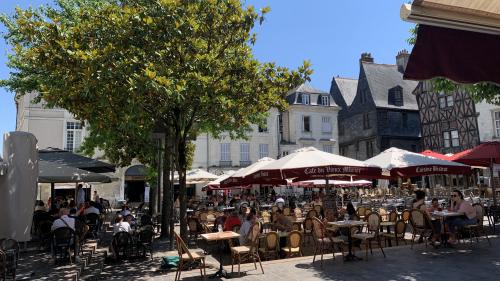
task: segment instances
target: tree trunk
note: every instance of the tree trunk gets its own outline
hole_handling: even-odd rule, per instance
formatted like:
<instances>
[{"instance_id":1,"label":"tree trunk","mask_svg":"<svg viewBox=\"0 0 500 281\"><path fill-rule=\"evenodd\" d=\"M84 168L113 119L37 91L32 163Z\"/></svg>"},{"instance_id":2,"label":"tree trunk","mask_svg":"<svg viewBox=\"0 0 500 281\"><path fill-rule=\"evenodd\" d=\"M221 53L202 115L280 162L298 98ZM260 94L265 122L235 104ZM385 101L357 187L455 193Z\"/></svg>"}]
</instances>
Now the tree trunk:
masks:
<instances>
[{"instance_id":1,"label":"tree trunk","mask_svg":"<svg viewBox=\"0 0 500 281\"><path fill-rule=\"evenodd\" d=\"M172 168L171 153L171 135L166 131L165 138L165 144L163 152L163 170L162 174L163 180L163 185L162 208L162 215L161 234L160 238L168 238L171 232L170 228L173 215L172 210L171 194L172 192L171 183L170 172Z\"/></svg>"},{"instance_id":2,"label":"tree trunk","mask_svg":"<svg viewBox=\"0 0 500 281\"><path fill-rule=\"evenodd\" d=\"M181 137L179 132L177 132L176 140L177 156L177 169L179 181L179 190L180 212L180 234L183 240L187 241L187 236L188 232L187 227L187 196L186 179L187 157L186 153L187 151L186 142L185 138Z\"/></svg>"}]
</instances>

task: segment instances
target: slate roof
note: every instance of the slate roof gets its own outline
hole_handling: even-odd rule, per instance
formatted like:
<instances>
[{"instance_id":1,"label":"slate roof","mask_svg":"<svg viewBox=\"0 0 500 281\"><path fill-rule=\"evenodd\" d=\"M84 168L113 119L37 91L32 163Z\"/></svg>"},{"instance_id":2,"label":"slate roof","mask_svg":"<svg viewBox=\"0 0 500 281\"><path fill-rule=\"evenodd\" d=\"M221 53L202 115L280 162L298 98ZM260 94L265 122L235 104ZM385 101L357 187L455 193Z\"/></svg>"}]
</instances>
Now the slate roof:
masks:
<instances>
[{"instance_id":1,"label":"slate roof","mask_svg":"<svg viewBox=\"0 0 500 281\"><path fill-rule=\"evenodd\" d=\"M327 95L331 97L330 93L317 89L313 87L309 84L308 83L304 83L294 88L289 91L288 92L285 99L286 99L289 104L295 104L297 99L297 95L301 93L304 94L312 94L311 96L311 105L317 105L318 102L315 99L312 95ZM335 102L330 97L330 106L337 106Z\"/></svg>"},{"instance_id":2,"label":"slate roof","mask_svg":"<svg viewBox=\"0 0 500 281\"><path fill-rule=\"evenodd\" d=\"M347 106L351 105L356 95L357 89L358 81L359 80L350 78L334 77L334 79L346 104Z\"/></svg>"},{"instance_id":3,"label":"slate roof","mask_svg":"<svg viewBox=\"0 0 500 281\"><path fill-rule=\"evenodd\" d=\"M396 65L379 64L366 62L363 62L362 64L376 107L400 109L418 110L418 105L415 97L412 93L418 84L418 81L403 80L403 74L399 72ZM403 97L404 105L402 106L388 105L388 90L398 85L403 88Z\"/></svg>"}]
</instances>

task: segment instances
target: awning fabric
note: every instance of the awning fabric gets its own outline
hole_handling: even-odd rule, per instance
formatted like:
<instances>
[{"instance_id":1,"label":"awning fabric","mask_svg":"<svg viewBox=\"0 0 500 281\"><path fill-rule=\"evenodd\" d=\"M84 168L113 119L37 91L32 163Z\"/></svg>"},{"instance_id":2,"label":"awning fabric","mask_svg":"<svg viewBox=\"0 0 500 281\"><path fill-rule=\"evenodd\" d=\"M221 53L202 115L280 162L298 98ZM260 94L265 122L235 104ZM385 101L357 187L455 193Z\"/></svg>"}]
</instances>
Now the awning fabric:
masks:
<instances>
[{"instance_id":1,"label":"awning fabric","mask_svg":"<svg viewBox=\"0 0 500 281\"><path fill-rule=\"evenodd\" d=\"M477 166L488 167L493 164L500 164L500 142L493 141L483 143L471 149L466 150L456 154L451 157L451 160L469 165Z\"/></svg>"},{"instance_id":2,"label":"awning fabric","mask_svg":"<svg viewBox=\"0 0 500 281\"><path fill-rule=\"evenodd\" d=\"M64 165L58 164L51 162L41 160L38 162L39 168L38 183L67 183L90 182L100 182L107 183L112 182L110 178L104 175Z\"/></svg>"},{"instance_id":3,"label":"awning fabric","mask_svg":"<svg viewBox=\"0 0 500 281\"><path fill-rule=\"evenodd\" d=\"M392 147L373 157L365 161L366 163L379 166L385 171L389 171L391 177L409 177L438 174L466 174L471 173L471 167L460 163L442 160L432 157L425 156L421 154L408 151Z\"/></svg>"},{"instance_id":4,"label":"awning fabric","mask_svg":"<svg viewBox=\"0 0 500 281\"><path fill-rule=\"evenodd\" d=\"M49 149L39 150L39 156L40 160L51 162L58 165L62 165L69 166L84 170L89 171L96 173L100 173L115 172L115 167L111 164L77 154L70 151L62 150L54 148L47 148Z\"/></svg>"},{"instance_id":5,"label":"awning fabric","mask_svg":"<svg viewBox=\"0 0 500 281\"><path fill-rule=\"evenodd\" d=\"M451 161L449 156L436 152L435 152L431 150L426 150L420 153L421 154L427 156L428 156L443 160Z\"/></svg>"},{"instance_id":6,"label":"awning fabric","mask_svg":"<svg viewBox=\"0 0 500 281\"><path fill-rule=\"evenodd\" d=\"M497 52L500 50L500 36L482 33L425 25L419 25L417 35L417 39L409 59L404 75L404 79L419 80L426 80L438 77L444 77L459 83L467 83L490 82L500 84L500 75L498 75L498 67L500 64L500 57Z\"/></svg>"}]
</instances>

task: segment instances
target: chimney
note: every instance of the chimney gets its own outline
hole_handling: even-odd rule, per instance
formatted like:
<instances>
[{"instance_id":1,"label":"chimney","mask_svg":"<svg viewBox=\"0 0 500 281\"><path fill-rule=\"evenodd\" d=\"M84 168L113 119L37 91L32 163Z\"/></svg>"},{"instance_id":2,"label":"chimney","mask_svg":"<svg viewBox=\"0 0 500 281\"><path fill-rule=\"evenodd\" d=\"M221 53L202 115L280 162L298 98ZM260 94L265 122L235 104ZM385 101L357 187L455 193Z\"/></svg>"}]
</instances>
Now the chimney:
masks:
<instances>
[{"instance_id":1,"label":"chimney","mask_svg":"<svg viewBox=\"0 0 500 281\"><path fill-rule=\"evenodd\" d=\"M399 51L396 57L396 64L399 72L404 73L409 59L410 55L407 50L403 49L404 50Z\"/></svg>"},{"instance_id":2,"label":"chimney","mask_svg":"<svg viewBox=\"0 0 500 281\"><path fill-rule=\"evenodd\" d=\"M370 53L364 52L366 53L362 53L360 59L359 58L360 63L365 62L373 63L374 61L374 60L371 55L371 53Z\"/></svg>"}]
</instances>

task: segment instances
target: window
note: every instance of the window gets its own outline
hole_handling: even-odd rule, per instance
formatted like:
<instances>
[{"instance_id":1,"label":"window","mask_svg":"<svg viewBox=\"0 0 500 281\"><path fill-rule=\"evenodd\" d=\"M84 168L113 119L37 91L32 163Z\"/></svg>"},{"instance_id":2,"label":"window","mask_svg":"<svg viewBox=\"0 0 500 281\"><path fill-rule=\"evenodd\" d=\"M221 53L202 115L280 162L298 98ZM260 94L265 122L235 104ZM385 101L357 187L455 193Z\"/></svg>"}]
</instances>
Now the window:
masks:
<instances>
[{"instance_id":1,"label":"window","mask_svg":"<svg viewBox=\"0 0 500 281\"><path fill-rule=\"evenodd\" d=\"M302 131L305 132L311 132L310 116L303 116L302 119L303 119L302 126Z\"/></svg>"},{"instance_id":2,"label":"window","mask_svg":"<svg viewBox=\"0 0 500 281\"><path fill-rule=\"evenodd\" d=\"M440 92L439 95L439 104L440 108L452 107L454 104L453 95L451 94L445 94L444 92Z\"/></svg>"},{"instance_id":3,"label":"window","mask_svg":"<svg viewBox=\"0 0 500 281\"><path fill-rule=\"evenodd\" d=\"M404 112L402 114L402 127L405 128L408 126L408 114Z\"/></svg>"},{"instance_id":4,"label":"window","mask_svg":"<svg viewBox=\"0 0 500 281\"><path fill-rule=\"evenodd\" d=\"M325 133L331 133L332 131L331 118L328 116L322 116L322 132Z\"/></svg>"},{"instance_id":5,"label":"window","mask_svg":"<svg viewBox=\"0 0 500 281\"><path fill-rule=\"evenodd\" d=\"M330 105L329 96L322 95L321 98L321 105L325 106L329 106Z\"/></svg>"},{"instance_id":6,"label":"window","mask_svg":"<svg viewBox=\"0 0 500 281\"><path fill-rule=\"evenodd\" d=\"M333 146L330 144L326 144L324 145L323 146L323 150L324 152L333 153Z\"/></svg>"},{"instance_id":7,"label":"window","mask_svg":"<svg viewBox=\"0 0 500 281\"><path fill-rule=\"evenodd\" d=\"M286 156L290 153L288 151L282 151L282 157Z\"/></svg>"},{"instance_id":8,"label":"window","mask_svg":"<svg viewBox=\"0 0 500 281\"><path fill-rule=\"evenodd\" d=\"M347 147L340 147L339 149L340 151L340 155L345 156L347 155Z\"/></svg>"},{"instance_id":9,"label":"window","mask_svg":"<svg viewBox=\"0 0 500 281\"><path fill-rule=\"evenodd\" d=\"M344 129L345 131L344 126L341 122L340 124L339 122L338 127L339 136L343 136L344 134Z\"/></svg>"},{"instance_id":10,"label":"window","mask_svg":"<svg viewBox=\"0 0 500 281\"><path fill-rule=\"evenodd\" d=\"M459 145L459 137L458 132L457 130L453 130L452 132L451 130L451 143L453 147L458 147Z\"/></svg>"},{"instance_id":11,"label":"window","mask_svg":"<svg viewBox=\"0 0 500 281\"><path fill-rule=\"evenodd\" d=\"M494 122L496 137L500 137L500 111L496 111L495 113L494 111Z\"/></svg>"},{"instance_id":12,"label":"window","mask_svg":"<svg viewBox=\"0 0 500 281\"><path fill-rule=\"evenodd\" d=\"M369 114L368 113L364 113L363 116L363 129L370 129L371 127L369 116Z\"/></svg>"},{"instance_id":13,"label":"window","mask_svg":"<svg viewBox=\"0 0 500 281\"><path fill-rule=\"evenodd\" d=\"M230 143L221 143L221 161L231 161L230 148Z\"/></svg>"},{"instance_id":14,"label":"window","mask_svg":"<svg viewBox=\"0 0 500 281\"><path fill-rule=\"evenodd\" d=\"M307 105L311 104L310 103L310 95L308 94L302 94L302 104Z\"/></svg>"},{"instance_id":15,"label":"window","mask_svg":"<svg viewBox=\"0 0 500 281\"><path fill-rule=\"evenodd\" d=\"M389 89L388 98L388 104L391 105L398 106L402 106L404 105L403 98L403 90L401 86L396 86L396 87Z\"/></svg>"},{"instance_id":16,"label":"window","mask_svg":"<svg viewBox=\"0 0 500 281\"><path fill-rule=\"evenodd\" d=\"M268 157L269 155L269 145L267 144L259 144L259 159L264 157Z\"/></svg>"},{"instance_id":17,"label":"window","mask_svg":"<svg viewBox=\"0 0 500 281\"><path fill-rule=\"evenodd\" d=\"M447 148L452 147L456 147L460 146L458 130L453 130L451 131L447 131L443 132L444 147Z\"/></svg>"},{"instance_id":18,"label":"window","mask_svg":"<svg viewBox=\"0 0 500 281\"><path fill-rule=\"evenodd\" d=\"M67 122L66 125L66 150L71 151L77 151L80 147L82 140L82 124L79 122Z\"/></svg>"},{"instance_id":19,"label":"window","mask_svg":"<svg viewBox=\"0 0 500 281\"><path fill-rule=\"evenodd\" d=\"M248 143L241 143L240 146L240 161L242 161L247 162L245 161L250 161L250 144Z\"/></svg>"},{"instance_id":20,"label":"window","mask_svg":"<svg viewBox=\"0 0 500 281\"><path fill-rule=\"evenodd\" d=\"M258 132L263 133L267 133L268 131L268 129L267 124L263 124L265 125L259 125L258 128Z\"/></svg>"},{"instance_id":21,"label":"window","mask_svg":"<svg viewBox=\"0 0 500 281\"><path fill-rule=\"evenodd\" d=\"M366 154L367 158L373 157L373 143L370 141L368 141L364 144L366 144Z\"/></svg>"}]
</instances>

